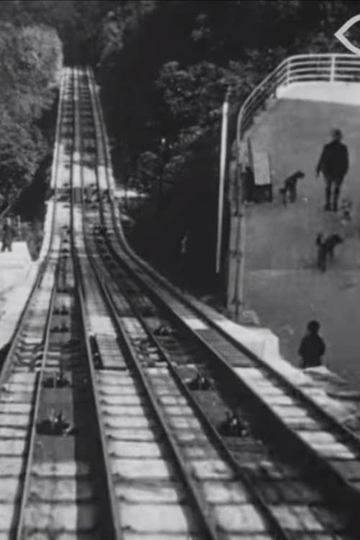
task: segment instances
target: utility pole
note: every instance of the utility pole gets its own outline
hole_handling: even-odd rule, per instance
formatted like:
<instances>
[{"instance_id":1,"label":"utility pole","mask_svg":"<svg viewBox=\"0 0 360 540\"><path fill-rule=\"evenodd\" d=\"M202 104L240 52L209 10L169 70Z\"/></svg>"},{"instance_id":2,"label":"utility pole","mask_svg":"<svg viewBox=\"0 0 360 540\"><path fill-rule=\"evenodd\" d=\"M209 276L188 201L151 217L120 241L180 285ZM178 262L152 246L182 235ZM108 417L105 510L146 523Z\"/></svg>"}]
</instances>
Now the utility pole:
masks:
<instances>
[{"instance_id":1,"label":"utility pole","mask_svg":"<svg viewBox=\"0 0 360 540\"><path fill-rule=\"evenodd\" d=\"M164 136L161 140L160 145L160 157L161 161L160 168L159 182L158 201L158 211L160 211L162 203L163 187L163 176L164 172L165 164L167 160L167 152L168 148L167 145L167 141L165 137Z\"/></svg>"},{"instance_id":2,"label":"utility pole","mask_svg":"<svg viewBox=\"0 0 360 540\"><path fill-rule=\"evenodd\" d=\"M237 180L239 188L239 197L238 201L239 207L238 219L239 239L239 243L237 257L237 294L235 297L236 302L235 319L238 322L243 309L244 301L244 291L245 269L246 234L246 224L244 188L243 159L240 161L241 154L240 153L242 149L240 146L238 150L237 167Z\"/></svg>"},{"instance_id":3,"label":"utility pole","mask_svg":"<svg viewBox=\"0 0 360 540\"><path fill-rule=\"evenodd\" d=\"M223 227L224 191L226 175L227 153L228 120L229 110L229 105L230 89L228 89L224 101L222 111L221 139L220 152L220 167L219 182L218 205L217 237L216 252L216 273L220 274L221 264L222 238Z\"/></svg>"}]
</instances>

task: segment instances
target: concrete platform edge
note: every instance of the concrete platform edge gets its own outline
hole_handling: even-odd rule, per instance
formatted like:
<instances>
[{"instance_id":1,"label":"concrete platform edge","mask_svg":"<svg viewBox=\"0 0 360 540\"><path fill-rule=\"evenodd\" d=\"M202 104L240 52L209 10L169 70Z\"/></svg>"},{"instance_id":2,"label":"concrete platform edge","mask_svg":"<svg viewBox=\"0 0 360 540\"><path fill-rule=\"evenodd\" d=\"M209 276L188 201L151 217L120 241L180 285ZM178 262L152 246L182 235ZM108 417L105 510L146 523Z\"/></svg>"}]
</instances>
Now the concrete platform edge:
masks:
<instances>
[{"instance_id":1,"label":"concrete platform edge","mask_svg":"<svg viewBox=\"0 0 360 540\"><path fill-rule=\"evenodd\" d=\"M22 282L9 288L6 292L5 296L5 300L1 310L0 323L0 349L4 347L12 338L17 324L36 281L40 267L50 249L52 225L55 207L54 200L47 201L46 215L44 225L44 235L41 249L38 260L30 262L25 272L25 276Z\"/></svg>"}]
</instances>

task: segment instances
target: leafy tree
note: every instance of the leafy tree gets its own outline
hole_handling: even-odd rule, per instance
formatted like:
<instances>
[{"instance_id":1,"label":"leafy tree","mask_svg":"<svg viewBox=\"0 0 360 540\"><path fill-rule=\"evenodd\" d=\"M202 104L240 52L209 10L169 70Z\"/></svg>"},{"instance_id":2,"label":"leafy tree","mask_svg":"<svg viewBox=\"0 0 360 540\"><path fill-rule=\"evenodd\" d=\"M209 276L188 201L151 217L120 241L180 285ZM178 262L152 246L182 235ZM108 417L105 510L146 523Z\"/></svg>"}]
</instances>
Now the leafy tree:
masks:
<instances>
[{"instance_id":1,"label":"leafy tree","mask_svg":"<svg viewBox=\"0 0 360 540\"><path fill-rule=\"evenodd\" d=\"M1 23L0 28L0 75L2 83L0 87L0 183L2 195L7 203L17 196L19 192L31 181L38 166L48 150L48 144L37 124L40 124L44 110L49 109L54 101L55 97L54 89L58 86L62 61L62 48L61 43L54 29L47 27L26 26L19 29L8 23Z\"/></svg>"},{"instance_id":2,"label":"leafy tree","mask_svg":"<svg viewBox=\"0 0 360 540\"><path fill-rule=\"evenodd\" d=\"M104 0L100 1L88 0L1 0L0 5L0 20L5 20L17 27L46 25L54 28L63 42L65 59L68 64L81 63L91 63L95 62L97 39L101 21L104 14L119 2L115 0Z\"/></svg>"},{"instance_id":3,"label":"leafy tree","mask_svg":"<svg viewBox=\"0 0 360 540\"><path fill-rule=\"evenodd\" d=\"M38 165L45 153L47 148L46 144L40 132L35 126L25 125L15 121L3 108L0 112L0 188L2 194L8 201L13 199L32 179Z\"/></svg>"}]
</instances>

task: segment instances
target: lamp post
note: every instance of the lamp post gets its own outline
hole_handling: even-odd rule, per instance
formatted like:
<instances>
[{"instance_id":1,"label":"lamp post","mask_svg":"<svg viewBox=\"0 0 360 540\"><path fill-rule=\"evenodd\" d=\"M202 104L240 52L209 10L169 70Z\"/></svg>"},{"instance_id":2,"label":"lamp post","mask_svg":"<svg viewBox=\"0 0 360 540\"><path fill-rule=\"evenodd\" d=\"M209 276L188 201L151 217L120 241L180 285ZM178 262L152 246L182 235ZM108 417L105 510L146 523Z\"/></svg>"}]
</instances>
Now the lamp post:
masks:
<instances>
[{"instance_id":1,"label":"lamp post","mask_svg":"<svg viewBox=\"0 0 360 540\"><path fill-rule=\"evenodd\" d=\"M224 194L225 179L226 175L227 151L228 120L230 91L228 88L224 101L222 109L221 141L220 150L220 168L219 181L218 204L217 238L216 251L216 273L219 274L221 267L221 259L222 237L223 226Z\"/></svg>"},{"instance_id":2,"label":"lamp post","mask_svg":"<svg viewBox=\"0 0 360 540\"><path fill-rule=\"evenodd\" d=\"M161 161L160 168L159 181L158 202L158 211L160 211L161 206L162 202L163 186L163 176L165 165L167 161L167 157L168 146L167 139L163 136L160 142L160 157Z\"/></svg>"}]
</instances>

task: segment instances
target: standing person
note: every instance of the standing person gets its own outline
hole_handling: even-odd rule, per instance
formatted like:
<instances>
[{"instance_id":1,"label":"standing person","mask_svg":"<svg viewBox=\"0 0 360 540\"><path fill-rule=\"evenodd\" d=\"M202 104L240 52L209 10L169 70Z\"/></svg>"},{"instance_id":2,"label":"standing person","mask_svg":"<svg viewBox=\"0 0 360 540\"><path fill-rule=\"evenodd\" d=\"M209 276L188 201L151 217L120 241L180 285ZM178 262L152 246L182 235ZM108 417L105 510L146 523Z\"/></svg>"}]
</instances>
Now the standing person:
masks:
<instances>
[{"instance_id":1,"label":"standing person","mask_svg":"<svg viewBox=\"0 0 360 540\"><path fill-rule=\"evenodd\" d=\"M332 141L324 146L316 169L316 174L318 178L320 171L323 175L326 183L325 199L325 204L324 208L327 212L333 210L335 213L338 209L338 202L341 186L345 176L348 171L349 165L348 150L346 146L342 141L343 136L340 129L333 129L331 133Z\"/></svg>"},{"instance_id":2,"label":"standing person","mask_svg":"<svg viewBox=\"0 0 360 540\"><path fill-rule=\"evenodd\" d=\"M245 193L244 194L244 200L247 202L254 202L254 201L255 179L253 171L250 165L247 165L245 169L243 178L244 184Z\"/></svg>"},{"instance_id":3,"label":"standing person","mask_svg":"<svg viewBox=\"0 0 360 540\"><path fill-rule=\"evenodd\" d=\"M6 218L5 224L4 224L3 228L2 247L1 251L3 252L7 249L10 253L12 250L12 242L15 235L15 232L12 226L11 227L11 222L9 218Z\"/></svg>"},{"instance_id":4,"label":"standing person","mask_svg":"<svg viewBox=\"0 0 360 540\"><path fill-rule=\"evenodd\" d=\"M320 325L318 321L314 320L309 322L307 326L307 330L306 334L301 341L298 353L301 358L301 366L303 369L311 367L317 367L322 365L322 357L324 354L326 349L325 344L323 340L319 335Z\"/></svg>"}]
</instances>

